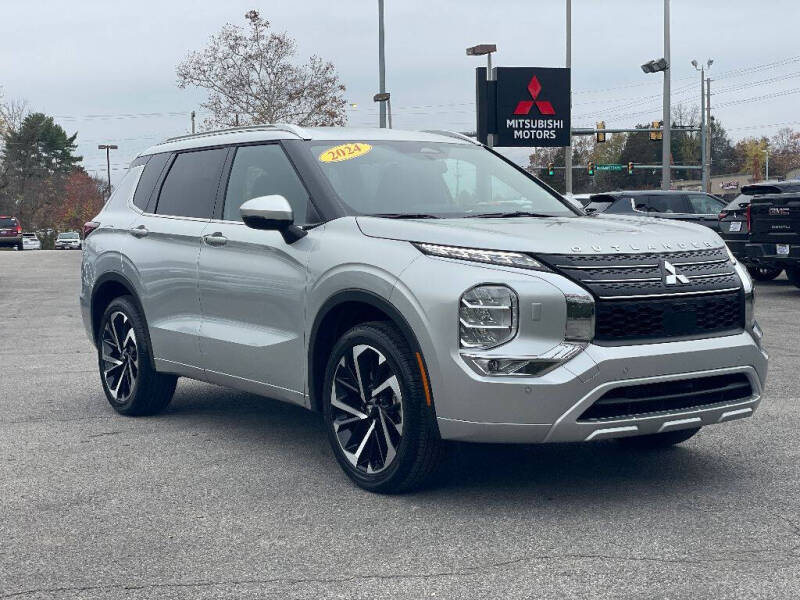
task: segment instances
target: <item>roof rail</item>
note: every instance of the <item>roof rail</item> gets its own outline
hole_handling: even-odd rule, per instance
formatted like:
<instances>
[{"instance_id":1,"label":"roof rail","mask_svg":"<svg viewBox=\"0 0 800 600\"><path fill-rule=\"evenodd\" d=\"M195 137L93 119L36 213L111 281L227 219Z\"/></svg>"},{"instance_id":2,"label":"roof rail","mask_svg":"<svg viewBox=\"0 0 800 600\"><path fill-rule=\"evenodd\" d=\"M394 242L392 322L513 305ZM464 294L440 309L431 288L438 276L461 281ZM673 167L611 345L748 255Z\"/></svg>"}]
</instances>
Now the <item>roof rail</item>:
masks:
<instances>
[{"instance_id":1,"label":"roof rail","mask_svg":"<svg viewBox=\"0 0 800 600\"><path fill-rule=\"evenodd\" d=\"M167 138L162 144L170 142L214 136L237 132L260 131L268 130L289 132L302 139L311 139L311 137L302 127L291 124L277 123L275 124L266 124L243 126L203 132Z\"/></svg>"},{"instance_id":2,"label":"roof rail","mask_svg":"<svg viewBox=\"0 0 800 600\"><path fill-rule=\"evenodd\" d=\"M423 130L423 132L428 133L441 135L447 137L458 139L469 142L476 145L483 145L475 139L461 133L456 132L447 130Z\"/></svg>"}]
</instances>

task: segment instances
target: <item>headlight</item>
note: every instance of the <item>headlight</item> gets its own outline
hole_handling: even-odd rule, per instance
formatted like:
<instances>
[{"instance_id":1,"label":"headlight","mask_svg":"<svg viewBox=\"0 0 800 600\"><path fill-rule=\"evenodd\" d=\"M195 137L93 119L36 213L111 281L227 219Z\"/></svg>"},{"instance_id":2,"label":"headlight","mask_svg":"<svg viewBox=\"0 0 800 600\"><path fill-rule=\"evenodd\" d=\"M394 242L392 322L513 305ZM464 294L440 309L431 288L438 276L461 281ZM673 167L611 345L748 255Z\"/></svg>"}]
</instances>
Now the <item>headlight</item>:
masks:
<instances>
[{"instance_id":1,"label":"headlight","mask_svg":"<svg viewBox=\"0 0 800 600\"><path fill-rule=\"evenodd\" d=\"M498 346L513 339L518 330L518 302L516 294L510 288L499 285L481 285L470 289L461 296L459 304L459 332L461 348L486 349Z\"/></svg>"},{"instance_id":2,"label":"headlight","mask_svg":"<svg viewBox=\"0 0 800 600\"><path fill-rule=\"evenodd\" d=\"M524 253L458 247L424 243L414 243L415 247L425 254L444 258L464 260L489 264L545 271L550 271L545 265Z\"/></svg>"}]
</instances>

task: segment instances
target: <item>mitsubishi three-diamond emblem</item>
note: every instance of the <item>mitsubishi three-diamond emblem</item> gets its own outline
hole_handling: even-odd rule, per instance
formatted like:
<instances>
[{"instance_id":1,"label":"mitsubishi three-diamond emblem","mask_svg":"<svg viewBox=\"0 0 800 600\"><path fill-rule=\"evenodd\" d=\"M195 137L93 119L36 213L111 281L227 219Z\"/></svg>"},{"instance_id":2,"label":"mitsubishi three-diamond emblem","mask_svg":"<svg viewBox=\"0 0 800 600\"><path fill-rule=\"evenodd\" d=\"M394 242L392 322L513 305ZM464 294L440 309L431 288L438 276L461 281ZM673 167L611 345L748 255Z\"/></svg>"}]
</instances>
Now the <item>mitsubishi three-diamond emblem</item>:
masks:
<instances>
[{"instance_id":1,"label":"mitsubishi three-diamond emblem","mask_svg":"<svg viewBox=\"0 0 800 600\"><path fill-rule=\"evenodd\" d=\"M664 259L663 263L664 281L665 285L677 285L678 283L685 284L690 283L688 278L685 275L678 273L676 267Z\"/></svg>"}]
</instances>

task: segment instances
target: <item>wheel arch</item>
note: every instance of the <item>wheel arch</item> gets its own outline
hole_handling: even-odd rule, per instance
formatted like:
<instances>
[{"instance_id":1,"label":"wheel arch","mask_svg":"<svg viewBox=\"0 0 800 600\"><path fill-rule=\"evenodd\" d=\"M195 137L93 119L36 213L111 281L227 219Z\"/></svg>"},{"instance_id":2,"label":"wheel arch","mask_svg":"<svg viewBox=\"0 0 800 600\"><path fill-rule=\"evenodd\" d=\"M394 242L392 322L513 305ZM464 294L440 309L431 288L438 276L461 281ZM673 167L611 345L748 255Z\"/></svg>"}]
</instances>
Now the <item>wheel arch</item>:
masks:
<instances>
[{"instance_id":1,"label":"wheel arch","mask_svg":"<svg viewBox=\"0 0 800 600\"><path fill-rule=\"evenodd\" d=\"M116 298L122 296L130 296L144 320L145 329L148 333L148 347L150 347L149 333L146 316L140 299L131 281L121 273L115 272L106 272L96 280L92 290L90 305L90 311L92 331L92 341L97 345L97 337L100 321L107 306Z\"/></svg>"},{"instance_id":2,"label":"wheel arch","mask_svg":"<svg viewBox=\"0 0 800 600\"><path fill-rule=\"evenodd\" d=\"M337 292L324 302L317 313L310 332L308 348L308 386L311 410L321 412L322 390L328 353L341 335L357 324L376 320L389 321L398 328L413 352L418 352L422 360L428 382L427 365L416 335L401 311L386 299L370 291L361 289L348 289Z\"/></svg>"}]
</instances>

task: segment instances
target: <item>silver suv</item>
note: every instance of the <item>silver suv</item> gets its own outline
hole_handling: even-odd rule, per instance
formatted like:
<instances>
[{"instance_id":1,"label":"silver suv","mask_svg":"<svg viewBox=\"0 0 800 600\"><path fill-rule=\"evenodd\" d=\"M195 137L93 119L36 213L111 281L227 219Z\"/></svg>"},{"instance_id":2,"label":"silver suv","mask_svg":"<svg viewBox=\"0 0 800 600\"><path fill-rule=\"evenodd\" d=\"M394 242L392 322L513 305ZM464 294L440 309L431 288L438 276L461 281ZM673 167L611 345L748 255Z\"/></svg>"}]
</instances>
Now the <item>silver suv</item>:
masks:
<instances>
[{"instance_id":1,"label":"silver suv","mask_svg":"<svg viewBox=\"0 0 800 600\"><path fill-rule=\"evenodd\" d=\"M435 471L445 440L532 443L618 439L636 449L686 441L703 426L751 416L760 402L768 361L753 314L753 283L714 231L698 225L637 217L587 216L520 167L466 137L449 133L272 125L207 133L168 140L140 154L96 220L86 224L80 299L85 327L97 347L102 387L114 410L127 415L153 414L168 405L180 375L291 402L322 413L332 449L343 470L359 485L371 491L398 492L422 485Z\"/></svg>"}]
</instances>

